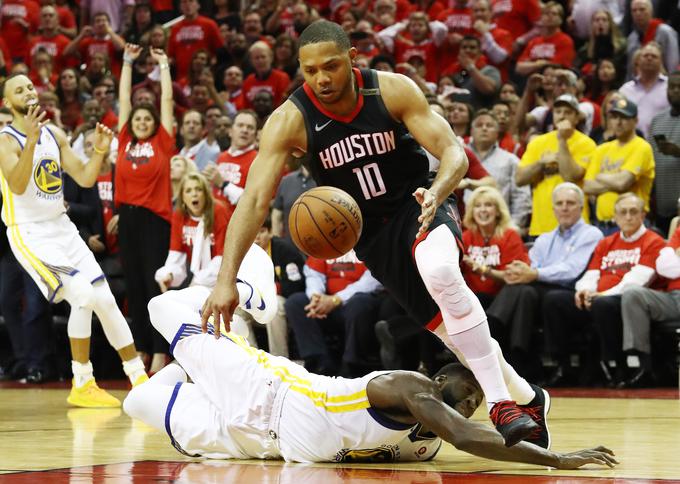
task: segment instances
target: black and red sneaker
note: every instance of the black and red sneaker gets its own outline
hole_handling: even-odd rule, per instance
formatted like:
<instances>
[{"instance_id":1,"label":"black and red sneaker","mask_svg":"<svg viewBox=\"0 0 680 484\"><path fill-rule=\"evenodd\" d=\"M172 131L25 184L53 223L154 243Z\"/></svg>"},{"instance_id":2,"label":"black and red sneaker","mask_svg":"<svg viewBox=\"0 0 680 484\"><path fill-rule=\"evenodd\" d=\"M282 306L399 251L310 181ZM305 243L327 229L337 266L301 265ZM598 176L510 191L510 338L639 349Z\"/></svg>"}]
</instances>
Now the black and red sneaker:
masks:
<instances>
[{"instance_id":1,"label":"black and red sneaker","mask_svg":"<svg viewBox=\"0 0 680 484\"><path fill-rule=\"evenodd\" d=\"M518 406L515 401L508 400L498 402L493 406L490 412L490 418L499 433L503 436L506 447L510 447L527 438L540 428L529 415L524 413Z\"/></svg>"},{"instance_id":2,"label":"black and red sneaker","mask_svg":"<svg viewBox=\"0 0 680 484\"><path fill-rule=\"evenodd\" d=\"M546 449L550 449L551 443L551 438L547 422L547 416L549 412L551 404L551 399L549 393L542 388L534 384L530 384L535 393L535 397L526 405L520 405L519 408L531 417L540 427L524 440Z\"/></svg>"}]
</instances>

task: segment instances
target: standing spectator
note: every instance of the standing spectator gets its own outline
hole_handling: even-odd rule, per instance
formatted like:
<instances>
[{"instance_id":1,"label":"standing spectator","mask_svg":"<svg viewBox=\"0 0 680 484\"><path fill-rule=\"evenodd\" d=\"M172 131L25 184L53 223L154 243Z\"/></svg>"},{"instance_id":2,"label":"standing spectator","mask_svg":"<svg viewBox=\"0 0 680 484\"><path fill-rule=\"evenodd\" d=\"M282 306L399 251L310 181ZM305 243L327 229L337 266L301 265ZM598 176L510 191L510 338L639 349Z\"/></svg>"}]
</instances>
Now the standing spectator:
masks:
<instances>
[{"instance_id":1,"label":"standing spectator","mask_svg":"<svg viewBox=\"0 0 680 484\"><path fill-rule=\"evenodd\" d=\"M208 182L200 173L192 172L186 174L181 181L179 190L180 194L172 217L170 245L165 264L155 272L155 279L159 286L161 292L182 287L198 285L213 289L221 262L226 231L231 214L224 205L214 200Z\"/></svg>"},{"instance_id":2,"label":"standing spectator","mask_svg":"<svg viewBox=\"0 0 680 484\"><path fill-rule=\"evenodd\" d=\"M639 57L638 72L634 79L625 83L619 90L622 95L639 106L638 121L637 127L646 138L653 117L658 113L665 110L669 107L668 100L666 95L668 79L662 72L662 49L656 42L650 42L639 50Z\"/></svg>"},{"instance_id":3,"label":"standing spectator","mask_svg":"<svg viewBox=\"0 0 680 484\"><path fill-rule=\"evenodd\" d=\"M655 194L656 224L663 232L667 234L671 219L678 214L678 202L680 198L680 171L678 167L680 163L680 132L677 128L680 123L680 71L674 71L669 77L667 85L667 100L670 106L655 116L651 123L649 134L649 139L652 146L656 167Z\"/></svg>"},{"instance_id":4,"label":"standing spectator","mask_svg":"<svg viewBox=\"0 0 680 484\"><path fill-rule=\"evenodd\" d=\"M678 34L672 27L661 20L653 17L653 6L650 0L632 0L630 5L633 28L627 39L628 65L628 79L636 77L633 61L634 53L651 42L656 42L663 57L662 63L665 67L666 72L672 72L677 68L680 61L680 56L678 48Z\"/></svg>"},{"instance_id":5,"label":"standing spectator","mask_svg":"<svg viewBox=\"0 0 680 484\"><path fill-rule=\"evenodd\" d=\"M474 108L468 103L460 101L453 101L447 111L447 120L454 131L456 135L464 139L469 138L471 125L474 114Z\"/></svg>"},{"instance_id":6,"label":"standing spectator","mask_svg":"<svg viewBox=\"0 0 680 484\"><path fill-rule=\"evenodd\" d=\"M446 68L457 59L460 44L465 35L474 35L472 11L469 7L467 0L454 0L449 3L450 7L439 14L437 19L445 24L448 29L447 46L442 53L442 66Z\"/></svg>"},{"instance_id":7,"label":"standing spectator","mask_svg":"<svg viewBox=\"0 0 680 484\"><path fill-rule=\"evenodd\" d=\"M606 382L612 386L621 382L623 365L622 336L621 295L626 288L633 286L648 286L655 276L655 262L665 243L661 237L644 226L644 202L634 194L626 193L618 197L615 207L616 222L621 230L601 240L596 247L587 271L577 282L575 295L562 293L550 298L545 317L546 348L560 365L555 373L564 372L568 361L570 336L581 332L592 325L599 337L601 366Z\"/></svg>"},{"instance_id":8,"label":"standing spectator","mask_svg":"<svg viewBox=\"0 0 680 484\"><path fill-rule=\"evenodd\" d=\"M507 81L509 74L510 60L512 53L513 38L510 32L500 27L493 21L490 0L473 0L472 4L473 20L473 27L476 32L481 38L481 44L482 52L486 57L491 65L495 66L500 72L503 80Z\"/></svg>"},{"instance_id":9,"label":"standing spectator","mask_svg":"<svg viewBox=\"0 0 680 484\"><path fill-rule=\"evenodd\" d=\"M87 25L94 20L97 14L102 13L106 14L109 21L114 32L120 32L130 24L135 3L135 0L80 0L80 26Z\"/></svg>"},{"instance_id":10,"label":"standing spectator","mask_svg":"<svg viewBox=\"0 0 680 484\"><path fill-rule=\"evenodd\" d=\"M650 335L651 321L680 320L680 227L673 234L667 246L661 250L655 264L657 273L661 276L668 279L668 284L664 291L650 289L640 286L630 286L624 289L622 296L623 342L622 348L624 352L638 357L640 367L620 386L627 387L640 387L653 382Z\"/></svg>"},{"instance_id":11,"label":"standing spectator","mask_svg":"<svg viewBox=\"0 0 680 484\"><path fill-rule=\"evenodd\" d=\"M168 57L175 59L175 68L178 79L188 75L191 60L195 52L201 49L205 49L213 55L223 44L217 24L212 19L199 15L200 3L196 0L180 0L180 11L184 15L184 19L174 25L171 30L168 45Z\"/></svg>"},{"instance_id":12,"label":"standing spectator","mask_svg":"<svg viewBox=\"0 0 680 484\"><path fill-rule=\"evenodd\" d=\"M10 57L6 61L29 63L30 59L29 54L29 45L31 35L35 34L39 25L40 9L38 3L33 0L4 0L0 8L0 35L6 43L10 53Z\"/></svg>"},{"instance_id":13,"label":"standing spectator","mask_svg":"<svg viewBox=\"0 0 680 484\"><path fill-rule=\"evenodd\" d=\"M519 157L523 154L523 150L522 146L513 136L514 128L511 124L513 119L512 112L510 104L504 101L498 100L493 103L492 112L498 123L498 129L499 147Z\"/></svg>"},{"instance_id":14,"label":"standing spectator","mask_svg":"<svg viewBox=\"0 0 680 484\"><path fill-rule=\"evenodd\" d=\"M96 12L93 17L92 26L88 25L84 25L79 34L64 48L63 56L69 56L77 53L84 64L88 65L93 61L93 57L97 54L105 54L110 64L111 71L117 75L121 72L121 64L119 52L123 50L125 46L125 42L123 38L119 36L111 26L108 14L101 12Z\"/></svg>"},{"instance_id":15,"label":"standing spectator","mask_svg":"<svg viewBox=\"0 0 680 484\"><path fill-rule=\"evenodd\" d=\"M54 68L58 74L65 65L65 60L63 54L66 47L70 42L69 38L59 32L58 19L56 9L52 6L47 5L42 7L40 11L40 23L39 30L40 34L32 38L29 48L29 54L31 59L38 50L43 49L52 56Z\"/></svg>"},{"instance_id":16,"label":"standing spectator","mask_svg":"<svg viewBox=\"0 0 680 484\"><path fill-rule=\"evenodd\" d=\"M215 163L207 165L204 170L204 175L212 184L215 197L229 204L233 209L242 195L250 166L257 154L255 141L257 130L257 116L254 112L247 110L238 113L234 120L231 131L231 143L229 149L218 156Z\"/></svg>"},{"instance_id":17,"label":"standing spectator","mask_svg":"<svg viewBox=\"0 0 680 484\"><path fill-rule=\"evenodd\" d=\"M229 147L231 143L231 130L233 123L232 118L223 113L216 119L215 124L214 135L215 139L218 144L221 151L226 151Z\"/></svg>"},{"instance_id":18,"label":"standing spectator","mask_svg":"<svg viewBox=\"0 0 680 484\"><path fill-rule=\"evenodd\" d=\"M285 301L291 295L305 290L305 282L303 276L304 260L292 243L272 234L271 218L267 217L254 242L269 254L274 265L274 271L277 291L278 309L277 313L273 320L267 325L268 352L274 355L288 357L288 328L285 311Z\"/></svg>"},{"instance_id":19,"label":"standing spectator","mask_svg":"<svg viewBox=\"0 0 680 484\"><path fill-rule=\"evenodd\" d=\"M159 63L161 79L161 109L159 118L154 106L148 105L131 106L131 87L132 65L141 52L141 47L131 44L126 46L120 84L119 134L119 151L116 163L115 200L119 216L119 239L121 258L128 294L129 309L136 341L141 351L153 355L151 371L156 372L164 366L168 343L151 327L146 306L151 299L160 293L154 277L155 271L162 266L169 246L171 213L170 157L175 153L174 139L171 134L173 130L173 113L172 84L167 56L161 51L152 49L151 54Z\"/></svg>"},{"instance_id":20,"label":"standing spectator","mask_svg":"<svg viewBox=\"0 0 680 484\"><path fill-rule=\"evenodd\" d=\"M327 260L308 258L304 267L306 291L292 294L285 303L286 313L295 338L301 358L305 360L305 366L309 371L329 375L337 375L338 368L323 335L333 329L344 333L343 367L341 371L346 375L359 374L365 370L367 356L371 354L371 345L380 299L373 293L382 287L362 262L357 259L353 250L340 258Z\"/></svg>"},{"instance_id":21,"label":"standing spectator","mask_svg":"<svg viewBox=\"0 0 680 484\"><path fill-rule=\"evenodd\" d=\"M622 99L617 101L609 111L609 116L612 118L616 139L598 146L592 155L584 180L584 190L587 195L596 197L596 210L594 223L606 236L619 229L614 220L614 205L620 194L630 192L638 196L644 203L644 212L649 212L649 202L655 173L652 149L648 142L636 135L635 128L637 121L637 106L629 101Z\"/></svg>"},{"instance_id":22,"label":"standing spectator","mask_svg":"<svg viewBox=\"0 0 680 484\"><path fill-rule=\"evenodd\" d=\"M550 1L543 6L540 23L540 35L532 39L524 49L518 60L516 67L516 73L523 76L527 76L537 71L546 64L558 64L567 68L571 67L575 56L574 43L570 36L561 31L561 26L564 19L564 7L555 1Z\"/></svg>"},{"instance_id":23,"label":"standing spectator","mask_svg":"<svg viewBox=\"0 0 680 484\"><path fill-rule=\"evenodd\" d=\"M602 238L602 233L594 227L585 223L581 216L585 200L582 190L575 184L567 182L556 186L552 192L552 204L554 215L558 222L557 228L538 237L529 252L530 264L522 262L513 262L507 266L504 276L505 284L487 311L490 320L499 322L510 336L510 349L518 363L526 365L538 355L529 355L531 337L549 306L549 295L555 292L559 293L566 292L573 298L573 284L586 267L596 245Z\"/></svg>"},{"instance_id":24,"label":"standing spectator","mask_svg":"<svg viewBox=\"0 0 680 484\"><path fill-rule=\"evenodd\" d=\"M273 204L271 217L272 221L272 230L275 235L291 242L290 234L288 228L288 218L293 204L301 194L312 188L316 187L316 183L311 177L307 168L302 163L299 168L283 177L277 189Z\"/></svg>"},{"instance_id":25,"label":"standing spectator","mask_svg":"<svg viewBox=\"0 0 680 484\"><path fill-rule=\"evenodd\" d=\"M281 34L276 39L274 47L274 67L285 72L290 77L288 78L293 79L298 71L297 48L297 43L295 39L289 35L285 34Z\"/></svg>"},{"instance_id":26,"label":"standing spectator","mask_svg":"<svg viewBox=\"0 0 680 484\"><path fill-rule=\"evenodd\" d=\"M483 307L488 307L505 282L505 267L517 259L529 264L529 258L517 228L513 223L507 206L500 192L493 187L481 187L474 190L467 203L463 224L466 229L463 233L463 242L465 246L462 269L463 275L469 287L479 297Z\"/></svg>"},{"instance_id":27,"label":"standing spectator","mask_svg":"<svg viewBox=\"0 0 680 484\"><path fill-rule=\"evenodd\" d=\"M243 78L243 72L239 66L230 66L224 71L223 78L223 82L224 90L219 92L220 98L230 116L235 116L236 112L243 108L243 98L242 94Z\"/></svg>"},{"instance_id":28,"label":"standing spectator","mask_svg":"<svg viewBox=\"0 0 680 484\"><path fill-rule=\"evenodd\" d=\"M521 160L516 176L517 186L532 185L533 190L532 214L529 235L536 236L552 231L558 224L550 202L555 187L565 181L577 183L582 179L588 167L590 157L596 146L592 139L575 129L579 119L579 105L575 97L567 94L556 99L554 103L553 116L556 129L533 139L529 144ZM583 206L583 217L587 220L587 207Z\"/></svg>"},{"instance_id":29,"label":"standing spectator","mask_svg":"<svg viewBox=\"0 0 680 484\"><path fill-rule=\"evenodd\" d=\"M207 139L204 135L205 127L205 118L201 113L192 109L185 112L181 124L180 133L184 145L179 154L193 161L200 172L202 170L211 163L215 162L220 153L219 146L215 144L209 145Z\"/></svg>"},{"instance_id":30,"label":"standing spectator","mask_svg":"<svg viewBox=\"0 0 680 484\"><path fill-rule=\"evenodd\" d=\"M255 94L261 90L266 90L272 93L274 100L274 106L277 107L282 103L291 80L285 72L272 67L273 59L273 54L271 49L264 41L257 41L249 48L249 58L254 70L244 81L243 88L244 106L252 110L252 104Z\"/></svg>"},{"instance_id":31,"label":"standing spectator","mask_svg":"<svg viewBox=\"0 0 680 484\"><path fill-rule=\"evenodd\" d=\"M64 35L70 39L74 38L77 34L77 25L75 16L69 5L65 5L66 0L61 0L58 2L55 0L41 0L40 2L41 6L51 6L55 8L58 16L58 32Z\"/></svg>"},{"instance_id":32,"label":"standing spectator","mask_svg":"<svg viewBox=\"0 0 680 484\"><path fill-rule=\"evenodd\" d=\"M258 123L257 127L258 131L263 127L266 121L273 111L274 109L274 102L272 93L263 89L255 95L252 103L253 105L253 111L258 115Z\"/></svg>"},{"instance_id":33,"label":"standing spectator","mask_svg":"<svg viewBox=\"0 0 680 484\"><path fill-rule=\"evenodd\" d=\"M472 136L469 147L478 158L486 170L494 179L505 203L505 208L510 210L511 218L517 229L525 230L528 226L529 218L531 211L531 191L528 186L518 187L515 180L519 159L513 154L502 149L498 144L499 123L490 111L482 110L476 114L472 124Z\"/></svg>"},{"instance_id":34,"label":"standing spectator","mask_svg":"<svg viewBox=\"0 0 680 484\"><path fill-rule=\"evenodd\" d=\"M92 94L94 99L98 102L104 114L103 114L100 122L111 129L115 129L118 124L118 118L113 110L113 106L111 102L110 93L114 89L107 83L102 82L94 87Z\"/></svg>"},{"instance_id":35,"label":"standing spectator","mask_svg":"<svg viewBox=\"0 0 680 484\"><path fill-rule=\"evenodd\" d=\"M583 74L596 76L595 67L604 59L609 59L615 66L619 66L620 80L623 80L623 67L626 57L626 40L615 23L610 12L606 10L599 10L594 12L591 19L589 19L590 33L588 40L578 51L576 62Z\"/></svg>"},{"instance_id":36,"label":"standing spectator","mask_svg":"<svg viewBox=\"0 0 680 484\"><path fill-rule=\"evenodd\" d=\"M80 87L80 79L77 71L72 68L66 68L60 73L56 88L56 93L59 98L62 113L61 120L67 131L73 131L82 121L81 114L82 104L85 100L85 96Z\"/></svg>"},{"instance_id":37,"label":"standing spectator","mask_svg":"<svg viewBox=\"0 0 680 484\"><path fill-rule=\"evenodd\" d=\"M569 28L577 40L587 40L592 30L590 29L593 18L599 12L608 12L613 23L617 25L622 25L624 21L625 7L625 2L618 0L573 0L571 3L571 14L567 21Z\"/></svg>"},{"instance_id":38,"label":"standing spectator","mask_svg":"<svg viewBox=\"0 0 680 484\"><path fill-rule=\"evenodd\" d=\"M144 45L148 45L148 38L151 30L154 26L152 6L148 3L137 3L134 7L131 23L123 35L126 42L135 44Z\"/></svg>"},{"instance_id":39,"label":"standing spectator","mask_svg":"<svg viewBox=\"0 0 680 484\"><path fill-rule=\"evenodd\" d=\"M243 32L246 42L246 47L251 45L258 41L264 41L263 33L264 29L263 27L262 18L259 13L252 11L244 15L243 22Z\"/></svg>"},{"instance_id":40,"label":"standing spectator","mask_svg":"<svg viewBox=\"0 0 680 484\"><path fill-rule=\"evenodd\" d=\"M541 17L541 8L538 0L492 0L492 8L493 18L499 28L508 31L515 40L513 44L513 53L517 53L521 52L530 40L539 34L538 24Z\"/></svg>"},{"instance_id":41,"label":"standing spectator","mask_svg":"<svg viewBox=\"0 0 680 484\"><path fill-rule=\"evenodd\" d=\"M610 92L615 91L619 88L620 84L618 80L617 67L613 60L608 58L603 58L597 63L591 76L590 87L588 94L588 98L591 102L599 105L603 108L605 98Z\"/></svg>"}]
</instances>

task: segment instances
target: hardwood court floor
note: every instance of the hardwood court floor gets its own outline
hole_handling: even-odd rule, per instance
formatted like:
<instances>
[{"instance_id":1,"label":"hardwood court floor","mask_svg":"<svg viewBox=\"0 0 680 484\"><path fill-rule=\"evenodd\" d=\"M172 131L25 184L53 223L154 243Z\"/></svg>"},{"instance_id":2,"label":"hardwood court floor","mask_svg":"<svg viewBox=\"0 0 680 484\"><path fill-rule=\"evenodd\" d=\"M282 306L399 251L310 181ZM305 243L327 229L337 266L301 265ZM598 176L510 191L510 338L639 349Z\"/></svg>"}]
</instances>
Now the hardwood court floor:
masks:
<instances>
[{"instance_id":1,"label":"hardwood court floor","mask_svg":"<svg viewBox=\"0 0 680 484\"><path fill-rule=\"evenodd\" d=\"M20 388L0 388L0 483L132 483L161 482L186 483L225 483L334 484L342 482L443 484L452 482L479 483L525 483L536 484L552 482L575 484L583 482L622 483L680 482L680 402L677 390L625 392L607 391L555 391L549 419L554 450L567 451L604 444L614 450L621 464L614 469L591 467L576 471L557 471L535 466L491 461L464 454L446 444L434 462L420 464L322 465L307 466L285 464L281 462L229 461L198 463L179 455L170 444L166 435L129 418L118 409L101 410L68 408L66 403L67 389L24 386ZM474 418L481 420L487 418L480 409ZM122 399L126 391L118 390L113 393Z\"/></svg>"}]
</instances>

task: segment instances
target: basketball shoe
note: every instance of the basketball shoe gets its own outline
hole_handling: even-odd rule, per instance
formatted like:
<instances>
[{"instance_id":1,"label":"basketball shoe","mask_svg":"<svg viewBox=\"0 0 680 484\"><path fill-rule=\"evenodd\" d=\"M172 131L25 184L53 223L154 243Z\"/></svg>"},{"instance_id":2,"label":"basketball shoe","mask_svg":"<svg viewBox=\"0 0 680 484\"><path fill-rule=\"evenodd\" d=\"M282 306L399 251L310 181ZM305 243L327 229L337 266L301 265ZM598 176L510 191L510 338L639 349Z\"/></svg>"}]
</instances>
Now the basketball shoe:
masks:
<instances>
[{"instance_id":1,"label":"basketball shoe","mask_svg":"<svg viewBox=\"0 0 680 484\"><path fill-rule=\"evenodd\" d=\"M120 407L122 403L118 399L102 389L98 387L94 379L91 379L82 386L77 388L74 381L71 391L67 399L68 403L76 407L93 408L111 408Z\"/></svg>"},{"instance_id":2,"label":"basketball shoe","mask_svg":"<svg viewBox=\"0 0 680 484\"><path fill-rule=\"evenodd\" d=\"M132 383L132 388L134 388L148 381L149 380L149 376L146 374L144 374L140 376Z\"/></svg>"},{"instance_id":3,"label":"basketball shoe","mask_svg":"<svg viewBox=\"0 0 680 484\"><path fill-rule=\"evenodd\" d=\"M506 400L495 403L490 412L490 417L497 430L504 438L505 446L510 447L527 438L540 428L538 424L534 422L531 416L523 412L517 405L515 401Z\"/></svg>"},{"instance_id":4,"label":"basketball shoe","mask_svg":"<svg viewBox=\"0 0 680 484\"><path fill-rule=\"evenodd\" d=\"M529 415L539 427L528 437L524 440L546 449L550 449L551 443L551 438L547 423L547 416L549 412L551 404L551 399L548 392L535 384L530 384L535 393L535 397L528 404L519 406L522 411Z\"/></svg>"}]
</instances>

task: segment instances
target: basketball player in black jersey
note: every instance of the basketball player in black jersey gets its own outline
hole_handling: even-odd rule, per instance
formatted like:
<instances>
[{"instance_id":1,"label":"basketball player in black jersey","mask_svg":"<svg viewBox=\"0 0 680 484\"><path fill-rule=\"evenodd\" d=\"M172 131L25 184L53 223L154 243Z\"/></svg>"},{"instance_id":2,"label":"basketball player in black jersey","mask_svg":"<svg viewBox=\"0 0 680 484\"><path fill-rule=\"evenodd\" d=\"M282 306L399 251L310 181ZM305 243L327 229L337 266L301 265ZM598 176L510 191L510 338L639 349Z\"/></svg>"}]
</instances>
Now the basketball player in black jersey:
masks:
<instances>
[{"instance_id":1,"label":"basketball player in black jersey","mask_svg":"<svg viewBox=\"0 0 680 484\"><path fill-rule=\"evenodd\" d=\"M355 251L372 273L405 307L412 317L437 335L475 375L485 393L492 421L509 447L523 439L548 449L551 441L545 419L550 403L547 392L526 382L505 361L497 343L491 338L485 314L477 298L465 284L459 267L460 223L452 193L467 171L467 158L452 130L443 118L431 111L422 93L412 81L402 75L351 68L356 52L340 25L320 20L306 28L300 37L299 61L305 84L271 115L262 131L259 153L252 166L245 189L229 227L218 282L202 311L204 332L211 314L219 324L220 316L227 327L237 303L236 276L240 264L267 214L280 172L288 158L308 155L308 167L318 185L331 185L345 190L357 200L364 218L364 229ZM428 181L428 164L423 147L442 162L433 182Z\"/></svg>"}]
</instances>

